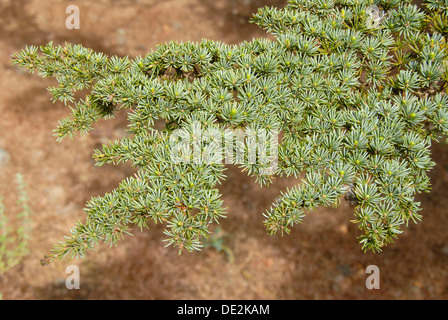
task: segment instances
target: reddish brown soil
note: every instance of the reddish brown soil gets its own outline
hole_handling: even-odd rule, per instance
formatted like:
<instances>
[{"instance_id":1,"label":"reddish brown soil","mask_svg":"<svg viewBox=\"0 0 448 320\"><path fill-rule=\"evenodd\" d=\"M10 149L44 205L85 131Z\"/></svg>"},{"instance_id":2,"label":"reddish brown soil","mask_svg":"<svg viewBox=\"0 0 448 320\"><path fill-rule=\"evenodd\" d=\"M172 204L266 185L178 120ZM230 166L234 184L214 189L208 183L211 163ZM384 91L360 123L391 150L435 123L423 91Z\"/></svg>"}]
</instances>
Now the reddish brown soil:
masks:
<instances>
[{"instance_id":1,"label":"reddish brown soil","mask_svg":"<svg viewBox=\"0 0 448 320\"><path fill-rule=\"evenodd\" d=\"M10 65L10 55L27 45L40 45L52 40L59 44L65 41L76 43L110 54L135 56L143 55L158 44L172 40L197 41L206 38L234 43L266 35L256 25L247 23L254 11L262 5L283 5L285 1L263 0L80 0L75 2L81 9L81 30L69 30L65 28L67 2L60 0L1 0L0 8L0 147L9 153L10 161L0 167L0 192L10 213L17 212L12 182L15 172L22 172L28 187L33 223L29 253L19 265L0 276L0 291L5 299L448 299L448 216L447 212L448 150L447 145L434 145L434 158L438 164L432 173L433 192L419 197L424 209L422 223L410 225L399 239L380 254L362 253L356 239L358 231L350 221L353 210L345 203L337 209L323 209L306 217L303 225L295 227L289 236L268 236L262 223L262 214L281 191L297 182L292 179L278 179L272 187L262 189L235 168L229 167L227 182L221 187L228 216L220 225L226 237L225 244L233 251L234 261L230 262L225 253L210 249L197 253L177 255L176 249L164 247L161 225L141 233L138 229L133 236L121 241L118 247L101 246L82 260L63 260L42 268L38 262L69 230L76 221L84 219L83 206L93 195L101 195L115 188L121 180L133 172L129 166L113 166L95 167L91 159L92 150L112 138L123 136L126 118L121 112L114 120L98 122L92 134L57 143L51 133L59 120L69 114L65 106L49 102L50 94L45 90L53 82L26 73ZM72 264L78 265L81 273L81 290L65 289L66 267ZM367 265L377 265L380 269L380 290L367 290L365 286Z\"/></svg>"}]
</instances>

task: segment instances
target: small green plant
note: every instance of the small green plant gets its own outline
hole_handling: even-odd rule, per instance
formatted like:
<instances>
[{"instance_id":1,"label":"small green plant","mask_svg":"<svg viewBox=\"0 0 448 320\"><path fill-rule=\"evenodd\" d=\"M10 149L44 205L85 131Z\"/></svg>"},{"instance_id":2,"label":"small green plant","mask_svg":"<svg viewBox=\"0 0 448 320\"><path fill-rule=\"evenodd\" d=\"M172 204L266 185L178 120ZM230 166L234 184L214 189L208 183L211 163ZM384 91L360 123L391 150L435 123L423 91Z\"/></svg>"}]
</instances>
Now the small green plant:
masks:
<instances>
[{"instance_id":1,"label":"small green plant","mask_svg":"<svg viewBox=\"0 0 448 320\"><path fill-rule=\"evenodd\" d=\"M18 194L18 198L17 203L20 207L20 211L15 222L20 222L20 227L16 228L12 228L7 217L2 199L0 196L0 274L4 273L19 263L25 255L29 253L28 244L31 228L31 222L30 217L31 211L28 202L28 197L25 184L21 173L16 173L16 187Z\"/></svg>"},{"instance_id":2,"label":"small green plant","mask_svg":"<svg viewBox=\"0 0 448 320\"><path fill-rule=\"evenodd\" d=\"M409 222L421 220L421 204L414 199L418 193L430 191L429 171L435 164L431 158L430 143L444 140L448 131L446 14L448 6L446 1L424 1L421 7L407 1L385 0L290 0L285 8L261 7L251 20L272 34L276 39L254 39L234 46L211 40L162 44L144 57L109 57L79 45L65 44L27 47L13 56L13 63L45 77L55 77L60 86L49 88L53 100L70 104L71 116L61 120L55 134L58 141L91 130L95 121L112 117L121 107L128 110L128 137L112 142L92 154L96 164L131 162L137 169L136 175L125 179L114 191L90 200L84 209L88 219L73 228L71 233L42 263L67 256L82 256L100 242L115 244L135 225L145 229L152 223L166 223L166 243L182 250L194 251L203 248L202 238L210 235L208 228L226 215L217 185L226 178L222 153L236 154L229 163L238 165L264 187L277 177L303 175L302 182L282 195L263 216L268 233L289 233L292 226L302 222L304 214L321 206L338 206L344 198L354 206L354 219L361 231L359 239L362 249L377 252L395 240ZM271 136L280 133L280 141L252 157L256 145L250 142L254 136L260 138L263 132ZM231 142L220 154L209 152L224 139ZM240 139L228 134L239 130L249 134ZM89 91L85 98L77 98L75 92L85 89ZM177 145L186 136L191 137L189 145ZM173 150L181 154L180 161L172 161ZM157 129L155 122L164 123L163 129Z\"/></svg>"},{"instance_id":3,"label":"small green plant","mask_svg":"<svg viewBox=\"0 0 448 320\"><path fill-rule=\"evenodd\" d=\"M233 251L229 246L224 243L225 238L229 236L229 234L226 234L221 227L217 227L213 233L208 237L203 240L203 247L204 249L213 248L218 252L222 252L226 254L228 260L231 264L234 260L234 256Z\"/></svg>"}]
</instances>

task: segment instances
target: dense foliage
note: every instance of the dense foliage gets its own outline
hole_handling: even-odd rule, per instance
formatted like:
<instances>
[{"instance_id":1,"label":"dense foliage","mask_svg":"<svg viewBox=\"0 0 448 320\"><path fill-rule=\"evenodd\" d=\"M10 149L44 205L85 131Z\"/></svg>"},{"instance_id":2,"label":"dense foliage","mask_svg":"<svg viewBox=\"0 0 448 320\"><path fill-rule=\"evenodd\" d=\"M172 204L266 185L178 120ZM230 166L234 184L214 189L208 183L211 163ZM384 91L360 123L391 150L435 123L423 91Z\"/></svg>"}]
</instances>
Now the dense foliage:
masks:
<instances>
[{"instance_id":1,"label":"dense foliage","mask_svg":"<svg viewBox=\"0 0 448 320\"><path fill-rule=\"evenodd\" d=\"M291 0L285 8L261 8L252 20L274 36L230 45L210 40L162 44L144 57L108 57L79 45L68 44L26 48L13 57L13 62L43 77L55 77L60 85L49 89L54 99L70 105L72 116L62 120L54 133L58 140L89 131L97 119L110 118L120 108L128 109L128 137L113 142L94 152L96 164L131 162L138 170L136 176L127 178L112 192L90 200L84 209L88 220L77 224L44 262L66 256L82 256L101 241L114 244L135 225L149 227L150 221L166 223L166 243L189 251L201 249L201 237L209 237L209 225L218 221L226 215L217 185L226 178L222 154L214 154L211 161L192 161L195 152L184 152L184 161L172 162L173 133L181 129L192 137L192 149L202 155L210 152L210 146L231 131L242 130L259 134L279 134L279 144L271 144L264 161L249 161L250 144L240 144L233 135L226 152L241 152L244 157L230 159L264 186L279 176L303 176L302 183L284 193L264 215L268 233L289 232L293 225L301 222L306 212L321 206L337 206L344 197L354 206L354 219L361 231L359 241L363 250L379 251L398 236L408 222L420 220L420 203L415 200L415 194L431 190L427 172L436 164L431 160L430 148L432 141L440 141L448 131L448 99L445 94L447 77L446 42L448 1L425 1L420 7L407 1L319 0ZM87 88L90 93L83 99L75 99L75 92ZM157 123L163 123L163 130L156 129Z\"/></svg>"}]
</instances>

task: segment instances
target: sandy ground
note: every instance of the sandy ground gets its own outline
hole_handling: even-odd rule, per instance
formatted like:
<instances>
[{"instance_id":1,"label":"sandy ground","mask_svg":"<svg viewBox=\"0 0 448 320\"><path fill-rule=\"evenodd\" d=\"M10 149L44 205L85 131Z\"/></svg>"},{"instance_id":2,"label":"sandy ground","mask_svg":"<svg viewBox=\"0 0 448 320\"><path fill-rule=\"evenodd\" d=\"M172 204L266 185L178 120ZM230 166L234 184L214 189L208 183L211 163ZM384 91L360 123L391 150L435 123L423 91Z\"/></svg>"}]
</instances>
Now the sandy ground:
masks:
<instances>
[{"instance_id":1,"label":"sandy ground","mask_svg":"<svg viewBox=\"0 0 448 320\"><path fill-rule=\"evenodd\" d=\"M234 260L230 261L225 253L210 249L197 253L177 255L177 251L163 246L162 228L158 225L143 233L136 229L134 237L128 237L116 247L101 246L82 260L65 260L41 267L39 261L68 231L76 221L84 219L83 206L92 196L101 195L115 188L122 179L132 174L132 169L127 165L95 167L91 159L92 150L110 139L123 136L127 116L120 112L114 120L98 122L91 135L57 143L52 135L58 120L69 114L65 106L49 102L50 96L46 89L53 82L26 73L10 65L10 55L27 45L41 45L50 41L79 43L110 55L142 56L157 44L172 40L197 41L205 38L234 43L267 35L255 25L248 22L253 12L262 5L283 6L284 0L156 0L77 1L81 14L81 29L68 31L65 27L67 1L0 0L0 146L9 156L9 162L0 165L0 192L10 215L17 213L12 183L15 172L22 172L27 183L33 220L29 254L17 266L0 276L0 291L5 299L448 299L448 216L447 212L448 150L446 145L434 145L434 159L438 164L432 173L433 192L419 197L424 209L422 222L409 227L399 239L380 254L362 253L356 239L359 231L349 222L353 213L346 203L337 209L324 209L307 216L303 225L294 228L289 236L268 236L262 223L262 214L281 191L297 182L292 179L279 179L269 189L261 188L235 168L229 166L228 179L221 187L228 216L220 225L225 236L224 242L232 251ZM66 290L66 267L74 264L80 268L81 290ZM365 285L366 269L370 264L380 267L380 290L368 290Z\"/></svg>"}]
</instances>

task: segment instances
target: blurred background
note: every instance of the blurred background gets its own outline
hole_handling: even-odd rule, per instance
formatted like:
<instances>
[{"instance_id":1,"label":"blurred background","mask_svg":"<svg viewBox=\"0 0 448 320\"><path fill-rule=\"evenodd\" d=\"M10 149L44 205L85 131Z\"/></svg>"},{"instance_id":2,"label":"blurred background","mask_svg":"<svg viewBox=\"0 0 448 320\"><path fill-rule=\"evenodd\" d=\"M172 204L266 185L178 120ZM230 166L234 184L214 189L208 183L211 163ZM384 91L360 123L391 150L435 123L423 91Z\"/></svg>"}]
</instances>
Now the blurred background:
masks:
<instances>
[{"instance_id":1,"label":"blurred background","mask_svg":"<svg viewBox=\"0 0 448 320\"><path fill-rule=\"evenodd\" d=\"M363 253L357 240L358 230L351 222L353 210L345 202L337 209L322 209L308 216L286 236L268 236L262 222L262 214L282 190L299 182L294 179L279 179L269 188L262 188L235 167L228 167L228 179L221 187L228 217L221 222L207 248L200 252L178 256L176 248L164 248L162 226L155 225L143 232L136 228L133 236L122 240L117 247L100 246L81 260L66 259L42 268L39 261L69 230L78 220L84 221L83 206L92 197L113 190L122 179L132 174L134 170L128 165L95 167L91 159L92 151L112 139L124 137L126 127L126 114L119 112L114 119L97 123L91 134L57 143L51 133L60 119L68 115L67 107L50 101L50 95L46 89L55 81L31 75L10 64L10 55L29 45L43 45L50 41L78 43L106 54L135 57L147 53L160 43L171 41L200 41L203 37L232 44L268 35L249 21L260 6L285 6L286 0L82 0L76 1L0 0L0 194L11 231L23 226L17 216L21 211L15 186L15 173L20 172L23 176L30 210L29 223L32 228L26 243L27 250L10 269L0 274L0 292L3 299L448 299L448 208L448 149L446 145L433 145L433 156L438 166L431 172L433 192L419 196L423 209L423 219L418 225L411 224L396 242L379 254ZM380 290L368 290L365 285L366 267L375 264L380 268ZM80 30L65 28L67 6L73 4L80 8ZM77 265L80 271L80 290L68 290L65 285L68 265Z\"/></svg>"}]
</instances>

